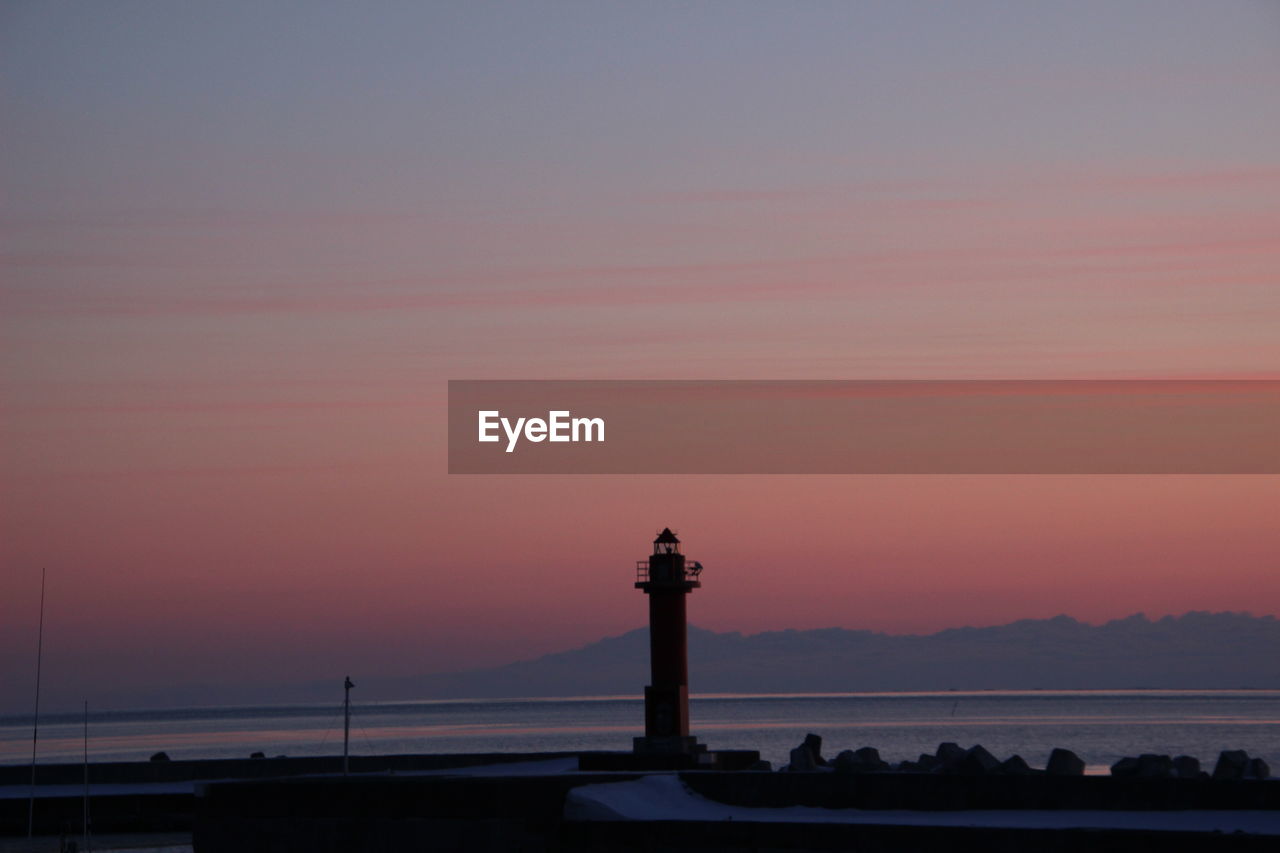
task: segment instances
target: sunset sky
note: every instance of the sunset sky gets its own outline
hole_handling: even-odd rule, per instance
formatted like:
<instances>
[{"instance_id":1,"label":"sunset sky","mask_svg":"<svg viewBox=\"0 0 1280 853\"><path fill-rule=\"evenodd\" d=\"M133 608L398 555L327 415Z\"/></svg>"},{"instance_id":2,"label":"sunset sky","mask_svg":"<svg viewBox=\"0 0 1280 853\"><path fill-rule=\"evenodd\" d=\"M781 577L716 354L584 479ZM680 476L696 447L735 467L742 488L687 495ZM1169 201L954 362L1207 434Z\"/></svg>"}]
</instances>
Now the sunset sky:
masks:
<instances>
[{"instance_id":1,"label":"sunset sky","mask_svg":"<svg viewBox=\"0 0 1280 853\"><path fill-rule=\"evenodd\" d=\"M0 711L29 707L41 567L48 569L44 683L54 708L127 706L130 691L191 684L264 685L274 681L419 673L500 663L583 644L642 625L645 603L630 575L658 528L672 526L707 568L689 614L703 628L744 631L835 626L912 633L1065 613L1086 621L1204 609L1280 613L1280 477L448 476L445 444L447 379L1280 378L1280 4L1263 0L1104 2L246 3L6 2L0 10L0 349Z\"/></svg>"}]
</instances>

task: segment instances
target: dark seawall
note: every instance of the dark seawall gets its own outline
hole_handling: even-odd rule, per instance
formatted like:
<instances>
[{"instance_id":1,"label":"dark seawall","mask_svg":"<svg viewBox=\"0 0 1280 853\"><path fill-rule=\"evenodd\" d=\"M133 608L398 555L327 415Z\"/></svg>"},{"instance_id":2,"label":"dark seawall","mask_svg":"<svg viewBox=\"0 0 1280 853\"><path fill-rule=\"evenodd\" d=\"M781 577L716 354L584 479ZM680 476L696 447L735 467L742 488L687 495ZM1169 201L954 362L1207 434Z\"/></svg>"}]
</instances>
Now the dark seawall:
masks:
<instances>
[{"instance_id":1,"label":"dark seawall","mask_svg":"<svg viewBox=\"0 0 1280 853\"><path fill-rule=\"evenodd\" d=\"M424 849L448 851L690 851L918 851L922 850L1049 851L1273 851L1278 841L1275 836L1153 830L910 826L886 824L803 823L739 820L564 820L567 792L579 785L626 782L641 773L585 773L548 776L317 779L209 785L200 799L194 834L197 853L276 851L307 853ZM805 805L920 810L1091 808L1117 810L1280 809L1280 781L1139 780L1074 777L979 779L921 774L868 774L852 780L827 773L794 773L687 771L679 776L694 791L716 801L759 806Z\"/></svg>"},{"instance_id":2,"label":"dark seawall","mask_svg":"<svg viewBox=\"0 0 1280 853\"><path fill-rule=\"evenodd\" d=\"M631 781L643 775L637 772L504 775L495 767L482 776L412 774L514 762L570 758L576 753L502 754L365 756L351 759L352 777L341 778L339 757L91 764L90 779L94 786L155 784L155 793L96 789L90 805L94 832L147 832L193 830L196 853L254 850L316 853L413 849L472 851L639 850L661 851L768 850L782 851L968 849L991 851L1152 851L1274 850L1276 836L1144 830L1029 829L739 821L565 821L565 798L575 786ZM1008 810L1280 810L1280 780L1145 779L1109 777L980 777L899 772L854 774L686 771L679 776L691 790L711 801L747 807L801 806L919 811ZM38 768L37 833L51 834L80 826L82 765L47 765ZM0 834L26 834L27 798L0 799ZM0 767L0 785L26 786L30 767ZM162 788L191 787L181 794Z\"/></svg>"},{"instance_id":3,"label":"dark seawall","mask_svg":"<svg viewBox=\"0 0 1280 853\"><path fill-rule=\"evenodd\" d=\"M193 790L111 791L100 786L169 786L224 780L286 779L293 777L341 774L343 760L338 756L91 763L89 769L91 823L98 832L152 832L189 830L194 822L197 802ZM80 829L83 812L82 787L85 773L83 764L45 764L36 766L36 800L33 812L36 834L57 834L70 825ZM350 771L354 774L388 774L443 770L511 762L575 757L575 752L516 754L503 753L351 756ZM27 833L28 799L24 792L31 781L30 765L0 765L0 786L21 788L23 796L0 798L0 836L19 836Z\"/></svg>"}]
</instances>

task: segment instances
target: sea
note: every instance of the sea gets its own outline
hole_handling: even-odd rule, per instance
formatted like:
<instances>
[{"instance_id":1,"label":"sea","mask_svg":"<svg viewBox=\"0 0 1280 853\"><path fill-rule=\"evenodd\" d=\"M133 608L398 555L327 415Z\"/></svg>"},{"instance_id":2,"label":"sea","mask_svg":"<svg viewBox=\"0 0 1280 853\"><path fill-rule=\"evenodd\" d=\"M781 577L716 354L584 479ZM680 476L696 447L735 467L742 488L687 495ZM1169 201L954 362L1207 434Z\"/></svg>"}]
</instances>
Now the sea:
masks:
<instances>
[{"instance_id":1,"label":"sea","mask_svg":"<svg viewBox=\"0 0 1280 853\"><path fill-rule=\"evenodd\" d=\"M1210 770L1221 750L1242 749L1280 771L1280 690L1111 690L1103 691L974 691L761 695L701 695L691 698L692 733L712 749L756 749L777 768L809 732L820 735L827 758L844 749L874 746L886 761L897 762L935 751L939 743L981 744L1001 759L1017 753L1033 766L1043 766L1055 746L1073 750L1086 762L1088 773L1103 774L1121 757L1149 753L1196 756ZM643 733L643 701L638 697L609 696L535 699L411 701L351 705L350 754L525 752L630 749L632 737ZM87 727L82 713L42 713L35 747L38 763L81 762L87 750L89 761L144 761L161 750L172 759L247 757L254 752L292 756L341 754L343 742L343 708L338 704L90 712ZM0 716L0 764L28 764L32 753L32 718L28 716Z\"/></svg>"}]
</instances>

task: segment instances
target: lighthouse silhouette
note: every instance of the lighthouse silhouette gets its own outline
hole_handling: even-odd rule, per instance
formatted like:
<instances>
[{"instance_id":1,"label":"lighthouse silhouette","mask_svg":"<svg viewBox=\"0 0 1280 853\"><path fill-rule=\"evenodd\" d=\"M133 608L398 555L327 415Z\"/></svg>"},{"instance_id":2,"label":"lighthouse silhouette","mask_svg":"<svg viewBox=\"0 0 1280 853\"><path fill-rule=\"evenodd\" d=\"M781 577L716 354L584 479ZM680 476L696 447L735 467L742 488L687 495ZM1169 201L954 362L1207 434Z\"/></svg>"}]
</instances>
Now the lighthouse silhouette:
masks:
<instances>
[{"instance_id":1,"label":"lighthouse silhouette","mask_svg":"<svg viewBox=\"0 0 1280 853\"><path fill-rule=\"evenodd\" d=\"M768 762L761 762L758 750L710 750L690 735L687 641L686 597L701 586L702 563L690 560L681 552L681 542L670 528L664 528L654 541L652 555L636 562L635 587L647 594L649 606L650 682L644 689L645 735L634 738L631 752L584 751L579 753L579 769L589 771L657 771L699 769L721 770L768 769Z\"/></svg>"},{"instance_id":2,"label":"lighthouse silhouette","mask_svg":"<svg viewBox=\"0 0 1280 853\"><path fill-rule=\"evenodd\" d=\"M639 753L692 754L703 750L689 732L686 596L700 586L701 563L687 560L681 550L680 541L670 528L664 528L653 542L653 553L645 560L638 561L635 587L648 595L651 682L645 689L645 735L634 739L634 750Z\"/></svg>"}]
</instances>

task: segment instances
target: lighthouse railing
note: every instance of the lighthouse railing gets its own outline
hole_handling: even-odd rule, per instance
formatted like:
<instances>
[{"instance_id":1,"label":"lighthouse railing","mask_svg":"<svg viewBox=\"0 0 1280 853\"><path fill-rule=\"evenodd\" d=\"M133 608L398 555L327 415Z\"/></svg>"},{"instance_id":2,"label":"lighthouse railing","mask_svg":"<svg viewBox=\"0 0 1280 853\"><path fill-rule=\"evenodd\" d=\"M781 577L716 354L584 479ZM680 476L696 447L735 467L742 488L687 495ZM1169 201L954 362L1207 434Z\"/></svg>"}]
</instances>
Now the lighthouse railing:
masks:
<instances>
[{"instance_id":1,"label":"lighthouse railing","mask_svg":"<svg viewBox=\"0 0 1280 853\"><path fill-rule=\"evenodd\" d=\"M638 560L636 563L636 583L647 583L651 581L650 572L650 566L648 560ZM703 568L700 562L694 561L685 565L683 576L684 580L689 581L698 581Z\"/></svg>"}]
</instances>

